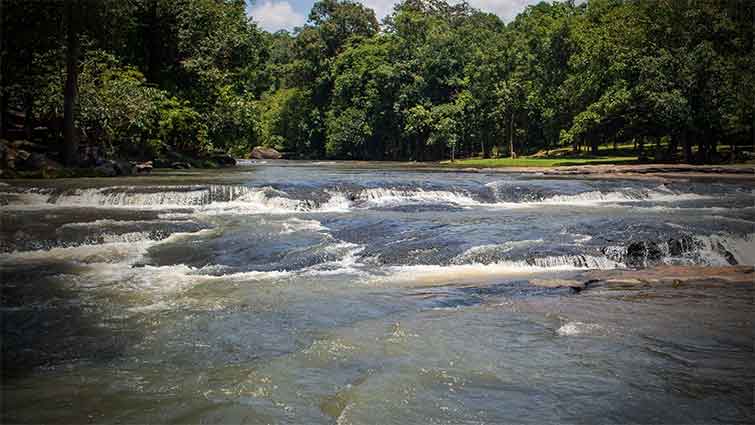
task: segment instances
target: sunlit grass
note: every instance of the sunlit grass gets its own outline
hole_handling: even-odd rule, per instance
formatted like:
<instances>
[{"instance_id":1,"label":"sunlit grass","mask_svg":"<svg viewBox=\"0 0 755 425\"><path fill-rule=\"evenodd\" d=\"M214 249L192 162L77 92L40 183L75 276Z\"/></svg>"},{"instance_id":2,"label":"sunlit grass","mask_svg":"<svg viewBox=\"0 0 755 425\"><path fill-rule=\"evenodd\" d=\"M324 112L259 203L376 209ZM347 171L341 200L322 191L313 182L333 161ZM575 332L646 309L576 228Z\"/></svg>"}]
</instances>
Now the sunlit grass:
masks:
<instances>
[{"instance_id":1,"label":"sunlit grass","mask_svg":"<svg viewBox=\"0 0 755 425\"><path fill-rule=\"evenodd\" d=\"M464 168L468 167L475 168L519 167L548 167L604 164L628 164L637 163L638 159L636 156L600 156L596 157L567 157L547 158L524 157L515 159L507 158L484 159L478 158L457 160L453 162L449 161L443 161L442 164L447 166Z\"/></svg>"}]
</instances>

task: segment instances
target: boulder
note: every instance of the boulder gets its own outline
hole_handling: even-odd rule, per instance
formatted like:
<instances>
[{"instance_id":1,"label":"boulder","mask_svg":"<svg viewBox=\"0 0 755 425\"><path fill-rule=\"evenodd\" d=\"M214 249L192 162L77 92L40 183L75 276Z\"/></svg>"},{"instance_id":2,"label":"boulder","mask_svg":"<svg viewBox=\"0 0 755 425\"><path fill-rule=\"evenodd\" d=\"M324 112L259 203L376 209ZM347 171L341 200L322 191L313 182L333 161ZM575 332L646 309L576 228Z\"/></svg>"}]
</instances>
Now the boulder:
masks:
<instances>
[{"instance_id":1,"label":"boulder","mask_svg":"<svg viewBox=\"0 0 755 425\"><path fill-rule=\"evenodd\" d=\"M283 156L278 151L272 148L265 147L261 146L255 146L251 152L251 158L258 159L279 159Z\"/></svg>"},{"instance_id":2,"label":"boulder","mask_svg":"<svg viewBox=\"0 0 755 425\"><path fill-rule=\"evenodd\" d=\"M211 156L211 161L215 162L220 166L224 166L228 167L236 165L236 160L231 156L224 153L216 153Z\"/></svg>"},{"instance_id":3,"label":"boulder","mask_svg":"<svg viewBox=\"0 0 755 425\"><path fill-rule=\"evenodd\" d=\"M136 171L135 165L127 161L107 160L94 168L95 173L100 176L108 177L121 176L126 176L134 174Z\"/></svg>"},{"instance_id":4,"label":"boulder","mask_svg":"<svg viewBox=\"0 0 755 425\"><path fill-rule=\"evenodd\" d=\"M153 168L153 162L151 161L146 161L146 162L134 164L134 167L137 174L147 174L151 172Z\"/></svg>"},{"instance_id":5,"label":"boulder","mask_svg":"<svg viewBox=\"0 0 755 425\"><path fill-rule=\"evenodd\" d=\"M36 153L31 153L24 162L24 168L31 170L40 170L44 168L47 164L47 158L44 154Z\"/></svg>"},{"instance_id":6,"label":"boulder","mask_svg":"<svg viewBox=\"0 0 755 425\"><path fill-rule=\"evenodd\" d=\"M11 144L4 140L0 140L0 169L15 169L16 165L17 151Z\"/></svg>"},{"instance_id":7,"label":"boulder","mask_svg":"<svg viewBox=\"0 0 755 425\"><path fill-rule=\"evenodd\" d=\"M94 167L102 165L106 162L106 156L103 150L100 146L94 145L79 145L79 159L80 157L79 165L83 167Z\"/></svg>"},{"instance_id":8,"label":"boulder","mask_svg":"<svg viewBox=\"0 0 755 425\"><path fill-rule=\"evenodd\" d=\"M94 168L95 173L100 176L107 177L115 177L118 173L115 166L113 162L107 160L106 162Z\"/></svg>"},{"instance_id":9,"label":"boulder","mask_svg":"<svg viewBox=\"0 0 755 425\"><path fill-rule=\"evenodd\" d=\"M12 143L16 150L24 150L29 152L33 152L42 153L48 151L48 147L44 145L32 142L25 140L17 140Z\"/></svg>"},{"instance_id":10,"label":"boulder","mask_svg":"<svg viewBox=\"0 0 755 425\"><path fill-rule=\"evenodd\" d=\"M125 161L111 161L118 174L122 176L126 176L135 174L136 170L135 166L131 162Z\"/></svg>"},{"instance_id":11,"label":"boulder","mask_svg":"<svg viewBox=\"0 0 755 425\"><path fill-rule=\"evenodd\" d=\"M20 149L16 149L15 151L15 155L17 166L19 165L23 166L27 160L28 160L31 155L31 153L27 151Z\"/></svg>"}]
</instances>

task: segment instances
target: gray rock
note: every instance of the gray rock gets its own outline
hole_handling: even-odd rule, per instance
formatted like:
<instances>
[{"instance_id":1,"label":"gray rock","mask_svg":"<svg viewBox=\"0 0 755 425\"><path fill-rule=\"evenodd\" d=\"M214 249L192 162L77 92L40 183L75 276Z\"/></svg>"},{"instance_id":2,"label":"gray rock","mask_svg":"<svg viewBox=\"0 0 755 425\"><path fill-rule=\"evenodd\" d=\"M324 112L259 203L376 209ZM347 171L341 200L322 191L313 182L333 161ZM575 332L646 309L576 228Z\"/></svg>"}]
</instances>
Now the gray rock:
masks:
<instances>
[{"instance_id":1,"label":"gray rock","mask_svg":"<svg viewBox=\"0 0 755 425\"><path fill-rule=\"evenodd\" d=\"M630 243L626 250L625 264L632 267L644 267L659 262L663 257L663 252L657 243L649 241L639 241Z\"/></svg>"},{"instance_id":2,"label":"gray rock","mask_svg":"<svg viewBox=\"0 0 755 425\"><path fill-rule=\"evenodd\" d=\"M684 236L679 238L673 238L668 241L669 253L671 256L678 257L686 253L694 251L698 244L696 242L692 237L688 236Z\"/></svg>"},{"instance_id":3,"label":"gray rock","mask_svg":"<svg viewBox=\"0 0 755 425\"><path fill-rule=\"evenodd\" d=\"M113 162L107 161L104 163L94 168L95 172L99 175L106 177L115 177L118 173Z\"/></svg>"},{"instance_id":4,"label":"gray rock","mask_svg":"<svg viewBox=\"0 0 755 425\"><path fill-rule=\"evenodd\" d=\"M135 174L136 168L132 163L125 161L111 161L118 175L125 176L131 175Z\"/></svg>"},{"instance_id":5,"label":"gray rock","mask_svg":"<svg viewBox=\"0 0 755 425\"><path fill-rule=\"evenodd\" d=\"M31 153L27 151L20 149L16 149L15 153L16 161L19 162L19 161L24 162L31 156Z\"/></svg>"},{"instance_id":6,"label":"gray rock","mask_svg":"<svg viewBox=\"0 0 755 425\"><path fill-rule=\"evenodd\" d=\"M236 160L232 157L224 153L219 153L221 154L214 154L210 159L214 162L221 166L235 166L236 164Z\"/></svg>"},{"instance_id":7,"label":"gray rock","mask_svg":"<svg viewBox=\"0 0 755 425\"><path fill-rule=\"evenodd\" d=\"M137 174L147 174L151 172L153 168L153 164L151 160L146 162L140 163L136 163L134 166L135 170Z\"/></svg>"},{"instance_id":8,"label":"gray rock","mask_svg":"<svg viewBox=\"0 0 755 425\"><path fill-rule=\"evenodd\" d=\"M255 159L279 159L282 157L281 153L276 150L275 149L261 146L255 146L251 152L251 157Z\"/></svg>"}]
</instances>

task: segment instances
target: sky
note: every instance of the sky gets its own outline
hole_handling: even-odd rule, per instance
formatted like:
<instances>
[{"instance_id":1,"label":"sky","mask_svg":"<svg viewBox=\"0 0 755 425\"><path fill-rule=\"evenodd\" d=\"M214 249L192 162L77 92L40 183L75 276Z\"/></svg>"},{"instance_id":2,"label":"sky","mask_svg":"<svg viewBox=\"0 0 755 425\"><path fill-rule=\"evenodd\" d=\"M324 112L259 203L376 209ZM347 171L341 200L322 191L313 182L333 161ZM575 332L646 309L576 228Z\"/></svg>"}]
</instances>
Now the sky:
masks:
<instances>
[{"instance_id":1,"label":"sky","mask_svg":"<svg viewBox=\"0 0 755 425\"><path fill-rule=\"evenodd\" d=\"M262 28L272 32L282 29L291 30L295 27L303 25L315 0L247 0L247 11ZM541 0L468 0L469 4L481 10L495 13L507 23L511 20L528 5L537 3ZM375 11L379 20L392 11L393 6L399 0L358 0Z\"/></svg>"}]
</instances>

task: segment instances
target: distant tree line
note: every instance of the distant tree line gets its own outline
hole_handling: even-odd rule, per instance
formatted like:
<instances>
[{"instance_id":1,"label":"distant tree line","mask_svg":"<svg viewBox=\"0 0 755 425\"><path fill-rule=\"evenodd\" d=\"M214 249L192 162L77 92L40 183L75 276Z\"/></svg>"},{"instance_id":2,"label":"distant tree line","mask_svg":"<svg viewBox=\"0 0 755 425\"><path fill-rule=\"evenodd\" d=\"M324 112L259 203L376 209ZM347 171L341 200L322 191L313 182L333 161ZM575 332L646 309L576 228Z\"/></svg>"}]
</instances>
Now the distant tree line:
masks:
<instances>
[{"instance_id":1,"label":"distant tree line","mask_svg":"<svg viewBox=\"0 0 755 425\"><path fill-rule=\"evenodd\" d=\"M61 156L75 162L76 143L102 145L112 154L149 157L168 149L197 153L220 149L241 156L257 145L273 147L292 157L423 161L472 156L511 156L558 148L595 151L602 145L632 144L640 154L662 159L704 163L719 159L722 146L731 154L754 150L755 58L753 40L755 6L751 0L592 0L579 4L569 1L528 6L511 24L462 3L453 5L441 0L403 0L381 24L373 11L352 0L317 0L305 25L291 32L265 33L245 14L245 0L2 0L2 47L1 78L2 138L41 138L60 148Z\"/></svg>"}]
</instances>

